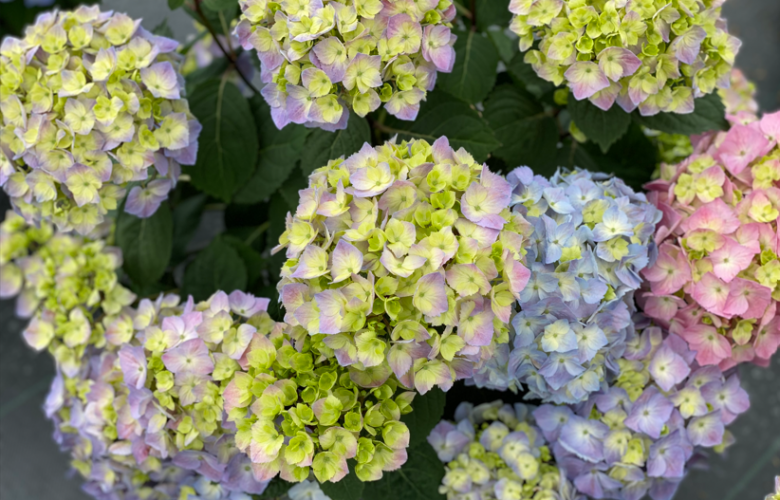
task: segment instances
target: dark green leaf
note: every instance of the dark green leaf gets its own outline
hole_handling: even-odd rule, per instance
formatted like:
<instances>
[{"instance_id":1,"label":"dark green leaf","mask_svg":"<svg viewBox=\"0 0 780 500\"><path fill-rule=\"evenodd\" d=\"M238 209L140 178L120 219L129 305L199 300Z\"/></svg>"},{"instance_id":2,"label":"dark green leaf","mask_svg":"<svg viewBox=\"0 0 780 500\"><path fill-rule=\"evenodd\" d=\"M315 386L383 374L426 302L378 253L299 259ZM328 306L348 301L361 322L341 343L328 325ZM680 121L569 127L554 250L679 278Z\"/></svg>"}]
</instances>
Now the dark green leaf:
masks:
<instances>
[{"instance_id":1,"label":"dark green leaf","mask_svg":"<svg viewBox=\"0 0 780 500\"><path fill-rule=\"evenodd\" d=\"M299 203L299 191L305 189L308 185L308 178L302 174L301 169L296 169L290 177L278 191L287 203L291 210L295 210Z\"/></svg>"},{"instance_id":2,"label":"dark green leaf","mask_svg":"<svg viewBox=\"0 0 780 500\"><path fill-rule=\"evenodd\" d=\"M269 107L261 96L254 96L250 102L258 131L260 147L258 165L253 175L237 193L234 200L238 203L252 204L269 198L286 180L294 170L303 151L305 142L310 130L301 125L289 124L280 131L276 126L271 117L271 111Z\"/></svg>"},{"instance_id":3,"label":"dark green leaf","mask_svg":"<svg viewBox=\"0 0 780 500\"><path fill-rule=\"evenodd\" d=\"M524 87L529 92L538 98L546 94L556 88L553 84L540 78L533 69L530 64L524 62L525 53L518 52L510 62L507 67L508 72L516 82Z\"/></svg>"},{"instance_id":4,"label":"dark green leaf","mask_svg":"<svg viewBox=\"0 0 780 500\"><path fill-rule=\"evenodd\" d=\"M233 236L223 235L221 238L236 250L244 262L247 272L247 287L251 289L255 283L260 277L265 266L265 261L261 255L243 241Z\"/></svg>"},{"instance_id":5,"label":"dark green leaf","mask_svg":"<svg viewBox=\"0 0 780 500\"><path fill-rule=\"evenodd\" d=\"M198 86L209 80L218 79L223 75L228 68L230 63L225 57L215 58L208 66L196 69L185 77L186 87L188 95L192 95Z\"/></svg>"},{"instance_id":6,"label":"dark green leaf","mask_svg":"<svg viewBox=\"0 0 780 500\"><path fill-rule=\"evenodd\" d=\"M554 119L546 113L540 103L529 93L515 86L503 85L495 89L485 103L484 116L495 133L495 137L503 144L494 151L494 155L504 160L510 168L526 165L531 167L541 174L548 173L555 168L556 147L559 137L557 125Z\"/></svg>"},{"instance_id":7,"label":"dark green leaf","mask_svg":"<svg viewBox=\"0 0 780 500\"><path fill-rule=\"evenodd\" d=\"M423 103L415 121L402 121L390 117L385 125L381 125L381 130L391 135L397 134L403 139L423 139L431 143L442 136L446 136L449 140L451 146L456 149L463 147L478 161L485 161L488 155L500 145L487 123L478 113L467 104L451 96L445 92L435 92L428 92L427 101Z\"/></svg>"},{"instance_id":8,"label":"dark green leaf","mask_svg":"<svg viewBox=\"0 0 780 500\"><path fill-rule=\"evenodd\" d=\"M123 268L133 282L139 285L146 285L157 281L164 273L171 257L172 246L173 223L169 205L165 201L151 217L145 218L139 218L124 211L124 202L118 211L116 226L116 241L123 254Z\"/></svg>"},{"instance_id":9,"label":"dark green leaf","mask_svg":"<svg viewBox=\"0 0 780 500\"><path fill-rule=\"evenodd\" d=\"M462 31L456 30L455 33L458 37L454 47L456 52L455 64L452 73L439 73L437 86L441 89L462 100L472 104L483 101L495 84L497 67L499 59L497 50L493 43L480 33L473 31Z\"/></svg>"},{"instance_id":10,"label":"dark green leaf","mask_svg":"<svg viewBox=\"0 0 780 500\"><path fill-rule=\"evenodd\" d=\"M175 10L179 8L184 4L185 0L167 0L168 6L170 10Z\"/></svg>"},{"instance_id":11,"label":"dark green leaf","mask_svg":"<svg viewBox=\"0 0 780 500\"><path fill-rule=\"evenodd\" d=\"M611 173L621 178L636 190L640 190L645 183L649 181L657 163L657 150L638 125L632 124L626 134L611 147L609 151L605 154L593 143L579 144L568 139L564 145L559 151L558 161L560 166L579 167L590 170Z\"/></svg>"},{"instance_id":12,"label":"dark green leaf","mask_svg":"<svg viewBox=\"0 0 780 500\"><path fill-rule=\"evenodd\" d=\"M424 395L417 394L414 398L412 404L413 411L412 412L402 416L401 421L407 425L410 431L410 446L412 447L425 442L432 429L438 424L442 417L445 404L445 395L443 391L438 388L434 388Z\"/></svg>"},{"instance_id":13,"label":"dark green leaf","mask_svg":"<svg viewBox=\"0 0 780 500\"><path fill-rule=\"evenodd\" d=\"M620 106L614 105L607 111L603 111L587 100L577 101L571 92L568 99L568 109L574 123L587 137L601 147L602 152L606 152L612 144L625 134L631 122L631 115L625 112Z\"/></svg>"},{"instance_id":14,"label":"dark green leaf","mask_svg":"<svg viewBox=\"0 0 780 500\"><path fill-rule=\"evenodd\" d=\"M166 18L151 30L153 34L161 36L170 38L174 38L174 35L168 23L167 18Z\"/></svg>"},{"instance_id":15,"label":"dark green leaf","mask_svg":"<svg viewBox=\"0 0 780 500\"><path fill-rule=\"evenodd\" d=\"M208 8L214 11L219 11L224 10L230 7L232 7L236 4L235 0L203 0L203 4Z\"/></svg>"},{"instance_id":16,"label":"dark green leaf","mask_svg":"<svg viewBox=\"0 0 780 500\"><path fill-rule=\"evenodd\" d=\"M654 116L646 117L641 116L637 110L633 114L634 120L641 125L651 129L673 134L693 135L712 130L727 130L729 125L725 117L725 107L718 95L714 93L695 100L695 109L691 114L661 113Z\"/></svg>"},{"instance_id":17,"label":"dark green leaf","mask_svg":"<svg viewBox=\"0 0 780 500\"><path fill-rule=\"evenodd\" d=\"M189 5L185 5L184 11L197 22L200 24L204 24L208 23L218 34L227 35L231 35L231 21L237 17L240 11L238 2L235 1L229 2L225 0L215 0L214 3L222 3L225 7L220 10L210 8L205 2L201 3L201 7L200 11L206 19L205 23L197 11L193 10Z\"/></svg>"},{"instance_id":18,"label":"dark green leaf","mask_svg":"<svg viewBox=\"0 0 780 500\"><path fill-rule=\"evenodd\" d=\"M511 21L512 15L509 9L509 0L475 0L476 14L476 23L478 28L483 31L486 31L488 27L497 25L503 27L507 27Z\"/></svg>"},{"instance_id":19,"label":"dark green leaf","mask_svg":"<svg viewBox=\"0 0 780 500\"><path fill-rule=\"evenodd\" d=\"M346 129L333 132L317 129L310 134L306 142L301 159L301 170L307 176L316 169L324 166L331 160L344 156L346 157L360 150L363 144L371 141L370 129L367 121L351 112L348 124Z\"/></svg>"},{"instance_id":20,"label":"dark green leaf","mask_svg":"<svg viewBox=\"0 0 780 500\"><path fill-rule=\"evenodd\" d=\"M398 470L384 473L381 480L365 483L363 498L369 500L444 500L444 496L439 493L438 489L444 476L444 467L433 448L425 442L407 450L409 460Z\"/></svg>"},{"instance_id":21,"label":"dark green leaf","mask_svg":"<svg viewBox=\"0 0 780 500\"><path fill-rule=\"evenodd\" d=\"M256 495L253 497L257 500L271 500L284 496L287 492L294 484L283 480L277 476L269 483L264 491L260 496Z\"/></svg>"},{"instance_id":22,"label":"dark green leaf","mask_svg":"<svg viewBox=\"0 0 780 500\"><path fill-rule=\"evenodd\" d=\"M199 120L203 127L199 142L199 152L196 164L187 169L193 184L200 190L225 201L229 201L236 190L250 178L257 162L258 148L258 140L255 124L247 101L236 86L223 78L222 80L210 80L197 87L190 98L192 112Z\"/></svg>"},{"instance_id":23,"label":"dark green leaf","mask_svg":"<svg viewBox=\"0 0 780 500\"><path fill-rule=\"evenodd\" d=\"M172 262L179 262L185 255L187 246L194 235L200 221L203 208L207 199L207 195L201 194L186 199L176 205L173 211L173 241Z\"/></svg>"},{"instance_id":24,"label":"dark green leaf","mask_svg":"<svg viewBox=\"0 0 780 500\"><path fill-rule=\"evenodd\" d=\"M350 472L341 480L335 483L331 482L320 483L320 487L325 494L333 500L361 500L366 483L360 481L354 472L354 468L356 463L354 460L348 460L348 463Z\"/></svg>"},{"instance_id":25,"label":"dark green leaf","mask_svg":"<svg viewBox=\"0 0 780 500\"><path fill-rule=\"evenodd\" d=\"M505 30L494 27L494 28L486 30L488 36L495 46L501 59L505 64L509 64L513 59L519 48L516 40L512 39L506 34Z\"/></svg>"},{"instance_id":26,"label":"dark green leaf","mask_svg":"<svg viewBox=\"0 0 780 500\"><path fill-rule=\"evenodd\" d=\"M247 283L247 270L243 260L235 249L228 243L219 237L213 240L206 249L200 252L194 261L188 265L185 271L182 289L183 295L192 295L196 301L204 300L214 293L219 290L229 293L235 290L245 290Z\"/></svg>"}]
</instances>

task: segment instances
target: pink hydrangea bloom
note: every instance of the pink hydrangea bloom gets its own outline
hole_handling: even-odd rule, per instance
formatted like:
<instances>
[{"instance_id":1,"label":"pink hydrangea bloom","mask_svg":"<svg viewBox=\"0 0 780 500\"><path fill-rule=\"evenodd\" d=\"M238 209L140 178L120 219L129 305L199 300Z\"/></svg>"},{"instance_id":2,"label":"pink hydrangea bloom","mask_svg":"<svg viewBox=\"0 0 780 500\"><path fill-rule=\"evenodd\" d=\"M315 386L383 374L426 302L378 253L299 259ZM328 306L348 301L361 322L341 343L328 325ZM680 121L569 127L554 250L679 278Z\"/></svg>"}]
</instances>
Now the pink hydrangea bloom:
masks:
<instances>
[{"instance_id":1,"label":"pink hydrangea bloom","mask_svg":"<svg viewBox=\"0 0 780 500\"><path fill-rule=\"evenodd\" d=\"M780 226L780 148L777 143L780 118L777 112L760 118L744 111L739 120L726 132L712 132L693 138L694 154L678 165L661 165L662 178L647 185L648 199L662 211L663 217L656 232L659 254L655 264L644 270L645 292L637 298L646 314L686 339L697 352L697 360L702 364L718 364L725 369L745 360L764 365L780 344L778 328L777 304L780 299Z\"/></svg>"}]
</instances>

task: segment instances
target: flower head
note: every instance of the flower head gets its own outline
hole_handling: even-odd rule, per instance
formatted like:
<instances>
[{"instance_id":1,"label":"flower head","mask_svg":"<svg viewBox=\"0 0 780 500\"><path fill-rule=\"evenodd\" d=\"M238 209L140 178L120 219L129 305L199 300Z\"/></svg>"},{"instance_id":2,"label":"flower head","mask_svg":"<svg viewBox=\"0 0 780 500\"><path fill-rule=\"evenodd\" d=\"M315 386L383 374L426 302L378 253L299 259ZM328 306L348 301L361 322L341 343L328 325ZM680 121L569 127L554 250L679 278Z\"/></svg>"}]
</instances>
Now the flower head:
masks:
<instances>
[{"instance_id":1,"label":"flower head","mask_svg":"<svg viewBox=\"0 0 780 500\"><path fill-rule=\"evenodd\" d=\"M506 324L511 318L513 303L525 287L530 274L523 261L523 234L528 225L523 217L510 213L511 184L474 160L464 149L454 151L443 137L431 145L423 141L390 142L375 148L366 145L350 158L333 160L327 166L314 170L307 189L300 191L301 203L294 215L288 215L287 230L281 237L279 249L285 248L288 259L279 288L291 337L308 336L321 352L354 372L361 382L372 384L376 373L393 374L402 385L425 393L435 385L447 390L457 378L467 378L509 339Z\"/></svg>"},{"instance_id":2,"label":"flower head","mask_svg":"<svg viewBox=\"0 0 780 500\"><path fill-rule=\"evenodd\" d=\"M681 336L696 350L699 364L719 364L724 370L742 361L765 362L778 346L777 321L777 302L780 297L780 263L778 256L777 226L780 180L780 155L773 132L774 114L761 117L745 117L745 123L734 124L728 132L708 133L698 140L694 154L678 165L662 165L662 179L648 183L649 199L664 213L654 239L660 244L658 261L642 272L649 283L649 290L639 296L639 303L647 315Z\"/></svg>"},{"instance_id":3,"label":"flower head","mask_svg":"<svg viewBox=\"0 0 780 500\"><path fill-rule=\"evenodd\" d=\"M362 116L374 111L383 103L389 113L403 120L414 120L427 92L433 89L437 72L451 73L455 58L454 44L457 37L451 32L456 7L450 2L403 2L397 5L376 0L339 2L332 0L309 2L281 2L278 9L264 0L240 0L242 14L235 33L244 49L257 51L264 83L263 94L271 108L274 121L280 129L291 122L333 130L346 128L350 111Z\"/></svg>"},{"instance_id":4,"label":"flower head","mask_svg":"<svg viewBox=\"0 0 780 500\"><path fill-rule=\"evenodd\" d=\"M728 88L728 77L741 42L727 33L720 19L720 5L707 10L701 5L661 5L618 2L592 5L576 0L518 0L510 3L509 9L514 15L509 28L519 36L520 51L527 52L525 59L541 78L559 85L565 82L577 100L588 99L603 110L611 108L616 102L628 113L639 107L641 115L653 115L662 112L692 113L694 99L710 93L717 87ZM538 47L532 49L534 40L539 40Z\"/></svg>"},{"instance_id":5,"label":"flower head","mask_svg":"<svg viewBox=\"0 0 780 500\"><path fill-rule=\"evenodd\" d=\"M15 208L29 223L54 222L60 230L87 234L102 222L109 211L116 209L129 182L141 183L132 189L125 210L140 217L148 217L156 210L178 178L181 164L193 164L201 126L190 112L184 92L176 41L151 34L123 13L103 13L91 7L82 7L76 10L43 15L27 30L23 39L5 38L0 53L0 69L4 75L0 105L4 119L0 143L0 186L8 193Z\"/></svg>"}]
</instances>

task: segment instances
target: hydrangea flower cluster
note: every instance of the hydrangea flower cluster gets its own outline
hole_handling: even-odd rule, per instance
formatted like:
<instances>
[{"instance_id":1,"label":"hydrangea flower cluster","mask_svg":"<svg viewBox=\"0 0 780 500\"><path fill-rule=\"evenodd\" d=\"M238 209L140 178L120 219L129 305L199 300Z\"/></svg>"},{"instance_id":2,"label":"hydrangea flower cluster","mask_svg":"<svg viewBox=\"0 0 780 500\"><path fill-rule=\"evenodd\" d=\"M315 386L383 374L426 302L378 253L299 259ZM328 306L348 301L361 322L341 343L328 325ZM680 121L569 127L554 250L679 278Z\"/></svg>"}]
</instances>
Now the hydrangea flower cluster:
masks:
<instances>
[{"instance_id":1,"label":"hydrangea flower cluster","mask_svg":"<svg viewBox=\"0 0 780 500\"><path fill-rule=\"evenodd\" d=\"M764 366L780 344L780 320L777 309L780 298L780 228L778 222L780 203L780 149L776 146L780 135L780 112L746 124L734 124L728 132L711 133L697 139L695 154L680 164L662 166L662 178L647 185L650 192L649 198L664 214L655 237L659 246L659 258L655 264L644 271L649 290L638 298L646 314L688 341L697 353L697 360L701 365L719 364L723 370L740 362L751 361Z\"/></svg>"},{"instance_id":2,"label":"hydrangea flower cluster","mask_svg":"<svg viewBox=\"0 0 780 500\"><path fill-rule=\"evenodd\" d=\"M541 431L532 422L531 407L521 404L513 406L497 401L475 407L469 403L461 403L456 411L454 424L446 420L439 423L428 437L428 441L436 451L440 460L446 464L446 474L438 491L450 500L584 500L552 463L552 457Z\"/></svg>"},{"instance_id":3,"label":"hydrangea flower cluster","mask_svg":"<svg viewBox=\"0 0 780 500\"><path fill-rule=\"evenodd\" d=\"M577 100L587 99L603 110L609 110L615 102L627 112L631 112L638 107L642 115L653 115L660 112L691 113L694 108L694 99L710 93L717 87L728 87L729 75L742 42L725 31L725 21L720 17L722 1L702 2L687 0L676 2L631 2L611 0L595 2L584 0L511 0L509 8L514 15L510 29L520 36L520 49L524 52L531 49L535 38L539 40L538 49L530 50L525 58L540 77L557 85L566 82Z\"/></svg>"},{"instance_id":4,"label":"hydrangea flower cluster","mask_svg":"<svg viewBox=\"0 0 780 500\"><path fill-rule=\"evenodd\" d=\"M100 349L90 347L87 360L74 374L58 363L58 372L46 404L47 413L57 424L55 437L64 449L72 454L74 467L87 479L86 490L97 498L188 498L200 494L205 498L247 500L249 494L261 494L268 483L255 480L250 460L236 445L235 426L225 420L223 391L246 357L244 352L254 338L269 333L275 324L264 311L268 301L237 292L229 295L219 292L207 302L196 305L191 299L182 304L177 295L162 295L156 300L142 299L137 308L126 307L95 322L92 328L105 330L106 345Z\"/></svg>"},{"instance_id":5,"label":"hydrangea flower cluster","mask_svg":"<svg viewBox=\"0 0 780 500\"><path fill-rule=\"evenodd\" d=\"M105 241L55 232L51 224L43 222L39 228L29 226L21 216L9 211L0 227L0 298L17 297L16 312L19 317L32 318L23 334L27 343L37 351L48 349L63 372L73 377L79 371L85 351L90 344L101 348L106 342L104 331L101 326L93 323L102 316L115 314L135 300L135 295L118 283L117 270L122 265L120 249L106 246Z\"/></svg>"},{"instance_id":6,"label":"hydrangea flower cluster","mask_svg":"<svg viewBox=\"0 0 780 500\"><path fill-rule=\"evenodd\" d=\"M179 70L180 56L174 52L178 45L176 41L151 34L126 15L83 6L76 10L43 14L27 30L24 39L5 38L0 47L0 112L3 118L0 133L0 184L10 196L17 211L31 223L43 220L54 221L62 232L73 230L85 235L102 221L107 212L116 209L129 182L141 183L131 188L125 210L142 218L151 215L165 198L179 176L181 165L194 164L201 126L189 111Z\"/></svg>"},{"instance_id":7,"label":"hydrangea flower cluster","mask_svg":"<svg viewBox=\"0 0 780 500\"><path fill-rule=\"evenodd\" d=\"M423 0L396 2L384 2L380 0L314 0L275 2L264 0L240 0L243 15L236 29L244 49L257 49L264 86L262 93L271 108L274 121L279 129L292 122L332 130L346 128L350 108L360 117L375 110L383 103L389 113L403 120L414 120L428 91L433 89L438 72L451 73L455 58L453 46L457 37L451 33L450 23L455 17L455 6L451 0Z\"/></svg>"},{"instance_id":8,"label":"hydrangea flower cluster","mask_svg":"<svg viewBox=\"0 0 780 500\"><path fill-rule=\"evenodd\" d=\"M618 372L617 361L623 354L633 311L633 292L641 286L639 274L654 257L655 248L652 237L661 214L643 195L635 193L619 179L582 170L572 172L560 170L549 180L535 174L527 167L521 167L508 174L508 180L513 186L512 199L514 211L524 216L532 227L525 250L532 277L519 296L520 312L511 320L514 331L513 350L506 356L497 356L475 379L477 385L503 389L521 384L526 384L530 393L544 400L559 403L576 403L582 401L608 381L608 372Z\"/></svg>"},{"instance_id":9,"label":"hydrangea flower cluster","mask_svg":"<svg viewBox=\"0 0 780 500\"><path fill-rule=\"evenodd\" d=\"M580 492L597 499L639 500L647 494L654 500L671 500L684 474L686 466L698 449L711 448L720 451L732 442L733 438L724 428L749 408L748 394L740 387L738 374L727 376L716 366L701 367L695 360L696 354L680 336L662 331L641 318L636 318L640 331L629 345L624 358L620 359L621 375L608 390L592 395L586 404L574 407L543 405L534 412L534 416L546 439L553 444L552 451L557 464Z\"/></svg>"},{"instance_id":10,"label":"hydrangea flower cluster","mask_svg":"<svg viewBox=\"0 0 780 500\"><path fill-rule=\"evenodd\" d=\"M129 397L127 387L123 385L123 378L116 352L106 349L94 349L80 371L73 378L59 372L53 383L45 405L46 414L55 424L54 438L62 450L71 454L71 464L85 480L83 490L98 500L128 500L141 498L155 500L183 499L236 500L252 500L248 493L261 493L266 485L253 481L250 468L247 472L248 461L230 442L230 435L206 444L206 450L220 460L213 459L203 469L203 473L174 464L170 457L162 458L145 452L143 441L132 441L117 434L125 431L132 420L126 413Z\"/></svg>"},{"instance_id":11,"label":"hydrangea flower cluster","mask_svg":"<svg viewBox=\"0 0 780 500\"><path fill-rule=\"evenodd\" d=\"M397 470L406 462L410 435L408 427L400 419L402 415L412 411L411 403L416 393L398 391L398 383L389 371L367 369L362 371L340 366L335 358L330 358L318 350L305 331L300 338L290 339L283 331L284 324L277 324L274 334L268 337L256 336L250 341L239 370L224 390L226 419L236 423L236 446L252 460L255 477L265 482L278 475L285 481L298 482L306 480L312 471L318 482L338 482L350 472L346 460L355 459L354 472L361 481L379 480L385 471Z\"/></svg>"},{"instance_id":12,"label":"hydrangea flower cluster","mask_svg":"<svg viewBox=\"0 0 780 500\"><path fill-rule=\"evenodd\" d=\"M758 104L755 99L756 89L755 85L747 79L742 71L736 68L731 72L729 88L718 90L718 94L725 106L727 117L732 123L736 123L745 118L751 119L758 113ZM661 162L672 164L678 164L693 154L693 145L689 136L678 134L671 134L645 129L645 134L649 136L657 146Z\"/></svg>"},{"instance_id":13,"label":"hydrangea flower cluster","mask_svg":"<svg viewBox=\"0 0 780 500\"><path fill-rule=\"evenodd\" d=\"M370 374L394 374L403 386L425 393L436 385L447 391L457 379L472 377L473 368L490 359L497 345L508 341L508 326L516 300L531 274L523 264L523 235L532 228L522 216L509 211L513 187L502 177L489 171L487 166L477 164L465 150L453 151L445 137L431 145L421 140L397 144L391 141L373 149L369 144L347 159L337 159L311 173L308 188L300 191L300 203L294 215L288 213L287 228L276 250L286 249L287 260L278 285L292 339L308 332L317 349L343 366Z\"/></svg>"}]
</instances>

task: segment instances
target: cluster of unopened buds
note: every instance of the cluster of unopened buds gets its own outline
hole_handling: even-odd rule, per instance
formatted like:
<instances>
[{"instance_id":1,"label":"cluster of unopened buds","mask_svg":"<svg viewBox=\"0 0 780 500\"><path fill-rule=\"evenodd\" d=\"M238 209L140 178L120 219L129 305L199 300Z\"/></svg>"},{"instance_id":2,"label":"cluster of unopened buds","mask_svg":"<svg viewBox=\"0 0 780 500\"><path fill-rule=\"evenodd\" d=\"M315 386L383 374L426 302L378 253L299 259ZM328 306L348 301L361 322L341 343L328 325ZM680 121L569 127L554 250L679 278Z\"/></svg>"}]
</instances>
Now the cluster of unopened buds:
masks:
<instances>
[{"instance_id":1,"label":"cluster of unopened buds","mask_svg":"<svg viewBox=\"0 0 780 500\"><path fill-rule=\"evenodd\" d=\"M0 47L0 112L3 118L0 133L0 185L11 198L16 209L29 222L52 221L62 230L88 234L123 199L128 183L139 183L130 190L124 210L140 217L149 217L167 196L180 174L180 165L194 164L201 127L189 110L179 69L180 56L174 52L178 45L176 41L151 34L126 15L83 6L72 12L65 11L43 14L27 29L24 39L4 38Z\"/></svg>"},{"instance_id":2,"label":"cluster of unopened buds","mask_svg":"<svg viewBox=\"0 0 780 500\"><path fill-rule=\"evenodd\" d=\"M633 311L633 293L642 284L639 274L655 256L655 247L652 237L661 214L643 195L635 193L618 178L583 171L560 171L549 180L524 167L509 173L508 180L513 185L512 202L516 213L525 217L531 227L524 245L525 258L531 272L530 280L519 296L520 311L513 319L513 348L510 353L496 357L475 378L476 384L501 389L525 385L531 393L545 401L560 403L576 403L586 400L591 393L599 390L608 379L608 372L617 372L617 361L623 354Z\"/></svg>"},{"instance_id":3,"label":"cluster of unopened buds","mask_svg":"<svg viewBox=\"0 0 780 500\"><path fill-rule=\"evenodd\" d=\"M559 85L565 82L577 100L587 99L603 110L609 110L615 102L629 113L638 107L641 115L652 115L662 112L691 113L694 108L694 99L713 92L716 87L727 87L732 66L741 42L725 30L725 22L720 16L722 2L705 3L692 1L670 2L629 2L618 0L591 2L584 0L511 0L509 9L515 15L510 27L520 38L520 50L527 53L525 59L541 78ZM538 47L530 51L535 39L539 40Z\"/></svg>"},{"instance_id":4,"label":"cluster of unopened buds","mask_svg":"<svg viewBox=\"0 0 780 500\"><path fill-rule=\"evenodd\" d=\"M359 152L346 159L335 160L311 173L308 188L300 191L300 203L294 215L288 213L287 228L276 250L285 249L287 257L278 286L291 339L310 334L310 342L321 352L369 378L385 379L393 373L402 385L423 394L436 385L447 391L457 379L472 377L473 370L491 357L497 345L509 341L508 324L520 293L525 287L530 273L523 263L523 235L531 227L522 216L509 212L512 186L503 178L477 162L463 149L454 151L443 137L431 145L421 140L399 143L389 142L375 148L367 144Z\"/></svg>"},{"instance_id":5,"label":"cluster of unopened buds","mask_svg":"<svg viewBox=\"0 0 780 500\"><path fill-rule=\"evenodd\" d=\"M455 4L449 0L420 0L412 2L384 2L380 0L348 1L320 0L275 3L264 0L240 0L242 15L236 31L245 50L256 49L260 62L264 86L262 93L271 108L274 121L280 129L291 122L333 130L346 128L350 109L361 117L377 109L383 102L388 113L404 120L413 120L419 111L420 103L435 85L437 72L451 72L455 61L454 43L457 37L451 33L450 22L455 18Z\"/></svg>"},{"instance_id":6,"label":"cluster of unopened buds","mask_svg":"<svg viewBox=\"0 0 780 500\"><path fill-rule=\"evenodd\" d=\"M102 326L94 324L93 318L115 314L135 301L135 295L118 283L117 269L122 266L122 258L119 249L107 246L104 240L92 240L85 237L55 232L50 223L42 222L39 227L29 226L21 216L9 211L0 227L0 298L17 297L16 312L19 317L32 318L23 334L27 343L37 351L48 349L55 359L60 371L74 377L82 367L84 355L90 345L101 348L105 345Z\"/></svg>"},{"instance_id":7,"label":"cluster of unopened buds","mask_svg":"<svg viewBox=\"0 0 780 500\"><path fill-rule=\"evenodd\" d=\"M777 309L780 298L780 226L778 222L780 210L780 112L733 125L728 132L710 133L696 139L694 155L678 165L661 165L661 179L648 184L649 198L664 214L654 238L659 245L658 261L643 272L649 289L638 297L640 305L646 314L690 343L701 365L716 364L725 369L737 363L749 361L765 366L780 344L780 320Z\"/></svg>"},{"instance_id":8,"label":"cluster of unopened buds","mask_svg":"<svg viewBox=\"0 0 780 500\"><path fill-rule=\"evenodd\" d=\"M456 422L442 421L432 431L428 438L429 443L437 453L440 460L446 464L446 472L439 490L449 500L468 500L477 498L484 500L584 500L575 491L572 485L552 462L553 458L542 431L534 424L531 407L521 404L511 405L497 401L473 407L470 403L460 403L455 414Z\"/></svg>"}]
</instances>

